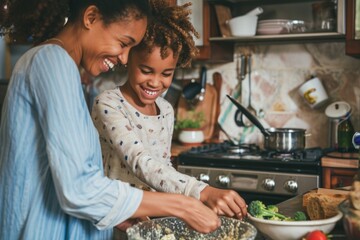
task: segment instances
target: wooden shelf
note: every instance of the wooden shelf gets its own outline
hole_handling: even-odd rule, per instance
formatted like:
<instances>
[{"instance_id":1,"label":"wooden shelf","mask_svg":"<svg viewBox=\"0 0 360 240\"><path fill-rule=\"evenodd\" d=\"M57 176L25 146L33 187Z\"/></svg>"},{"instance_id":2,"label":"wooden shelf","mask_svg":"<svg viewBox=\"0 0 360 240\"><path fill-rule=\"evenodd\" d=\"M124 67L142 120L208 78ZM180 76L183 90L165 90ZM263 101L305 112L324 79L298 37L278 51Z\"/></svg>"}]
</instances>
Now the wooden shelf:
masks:
<instances>
[{"instance_id":1,"label":"wooden shelf","mask_svg":"<svg viewBox=\"0 0 360 240\"><path fill-rule=\"evenodd\" d=\"M268 35L258 35L251 37L211 37L210 40L212 42L231 42L251 44L262 42L271 43L286 43L299 42L299 40L303 41L314 42L321 42L332 41L330 42L338 41L345 42L345 34L334 32L323 32L321 33L306 33L290 34Z\"/></svg>"}]
</instances>

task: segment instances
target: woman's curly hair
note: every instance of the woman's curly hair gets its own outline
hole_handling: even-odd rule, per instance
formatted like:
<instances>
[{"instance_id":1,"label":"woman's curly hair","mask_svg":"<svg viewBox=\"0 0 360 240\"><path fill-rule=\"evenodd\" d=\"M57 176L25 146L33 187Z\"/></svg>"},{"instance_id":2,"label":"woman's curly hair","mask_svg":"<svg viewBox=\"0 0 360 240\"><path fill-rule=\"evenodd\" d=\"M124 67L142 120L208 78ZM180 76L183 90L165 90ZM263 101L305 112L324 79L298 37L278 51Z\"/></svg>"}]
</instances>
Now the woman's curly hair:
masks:
<instances>
[{"instance_id":1,"label":"woman's curly hair","mask_svg":"<svg viewBox=\"0 0 360 240\"><path fill-rule=\"evenodd\" d=\"M150 16L150 13L148 0L0 0L0 36L8 34L12 40L17 40L26 41L30 39L35 43L38 43L55 36L63 27L67 18L70 23L78 20L81 16L84 9L89 6L94 5L98 8L103 18L105 25L130 16L136 19Z\"/></svg>"},{"instance_id":2,"label":"woman's curly hair","mask_svg":"<svg viewBox=\"0 0 360 240\"><path fill-rule=\"evenodd\" d=\"M150 0L150 3L153 17L148 25L147 31L141 43L134 48L151 52L155 46L160 47L160 52L162 59L166 58L169 54L168 49L172 50L174 56L178 56L177 66L182 67L189 67L191 63L192 58L198 54L198 50L195 45L194 37L199 38L199 35L190 21L191 10L187 8L193 3L189 2L181 6L171 5L165 0Z\"/></svg>"}]
</instances>

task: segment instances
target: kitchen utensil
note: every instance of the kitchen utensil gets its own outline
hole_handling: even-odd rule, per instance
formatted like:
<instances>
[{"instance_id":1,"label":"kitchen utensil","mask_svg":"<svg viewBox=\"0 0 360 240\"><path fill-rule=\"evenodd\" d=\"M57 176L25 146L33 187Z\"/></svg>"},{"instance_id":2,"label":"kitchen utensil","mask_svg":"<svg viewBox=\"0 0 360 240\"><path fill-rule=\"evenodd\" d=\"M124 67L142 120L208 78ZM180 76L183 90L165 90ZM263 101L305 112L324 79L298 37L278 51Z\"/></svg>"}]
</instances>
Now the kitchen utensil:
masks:
<instances>
[{"instance_id":1,"label":"kitchen utensil","mask_svg":"<svg viewBox=\"0 0 360 240\"><path fill-rule=\"evenodd\" d=\"M231 19L225 22L229 25L229 26L232 36L242 37L247 36L254 36L256 32L258 17L257 15L242 15L244 16L239 16Z\"/></svg>"},{"instance_id":2,"label":"kitchen utensil","mask_svg":"<svg viewBox=\"0 0 360 240\"><path fill-rule=\"evenodd\" d=\"M200 83L196 82L197 81L192 81L187 85L183 88L183 94L182 94L187 101L189 105L189 106L193 108L199 101L203 101L204 99L205 90L206 86L206 67L202 66L200 74Z\"/></svg>"},{"instance_id":3,"label":"kitchen utensil","mask_svg":"<svg viewBox=\"0 0 360 240\"><path fill-rule=\"evenodd\" d=\"M305 134L306 130L298 128L269 128L265 129L255 116L250 113L249 111L233 98L228 95L227 96L237 107L262 133L264 136L264 149L270 150L282 153L286 153L305 149Z\"/></svg>"},{"instance_id":4,"label":"kitchen utensil","mask_svg":"<svg viewBox=\"0 0 360 240\"><path fill-rule=\"evenodd\" d=\"M248 75L249 87L248 100L248 104L247 109L252 115L256 116L256 111L251 104L251 70L252 72L251 67L252 63L251 62L251 55L249 55L248 58ZM242 115L241 119L242 119L245 126L250 127L252 124L253 123L246 118L244 120Z\"/></svg>"},{"instance_id":5,"label":"kitchen utensil","mask_svg":"<svg viewBox=\"0 0 360 240\"><path fill-rule=\"evenodd\" d=\"M236 71L237 77L237 78L241 84L241 81L245 79L246 71L246 56L243 54L237 57Z\"/></svg>"},{"instance_id":6,"label":"kitchen utensil","mask_svg":"<svg viewBox=\"0 0 360 240\"><path fill-rule=\"evenodd\" d=\"M263 126L254 115L251 114L248 110L232 97L229 95L226 96L234 103L234 104L238 109L241 112L256 126L257 126L259 130L263 133L264 136L270 136L270 134Z\"/></svg>"},{"instance_id":7,"label":"kitchen utensil","mask_svg":"<svg viewBox=\"0 0 360 240\"><path fill-rule=\"evenodd\" d=\"M163 239L195 239L218 240L218 239L251 240L255 239L257 232L254 226L249 223L232 218L223 217L220 217L221 222L221 226L213 232L207 234L203 234L191 229L180 219L172 217L160 218L147 221L141 222L127 229L128 240L140 240Z\"/></svg>"},{"instance_id":8,"label":"kitchen utensil","mask_svg":"<svg viewBox=\"0 0 360 240\"><path fill-rule=\"evenodd\" d=\"M246 13L245 16L253 15L253 16L255 15L256 16L262 13L263 13L263 9L261 7L257 7L252 10Z\"/></svg>"},{"instance_id":9,"label":"kitchen utensil","mask_svg":"<svg viewBox=\"0 0 360 240\"><path fill-rule=\"evenodd\" d=\"M212 140L215 141L219 140L220 130L220 126L217 120L220 114L220 98L221 94L222 80L223 82L222 76L219 72L215 72L213 75L213 84L215 88L217 91L216 110L215 118L216 120L215 124L214 129Z\"/></svg>"},{"instance_id":10,"label":"kitchen utensil","mask_svg":"<svg viewBox=\"0 0 360 240\"><path fill-rule=\"evenodd\" d=\"M321 106L327 101L328 97L328 96L319 78L315 77L305 82L299 89L299 93L304 99L307 104L312 108L316 108Z\"/></svg>"}]
</instances>

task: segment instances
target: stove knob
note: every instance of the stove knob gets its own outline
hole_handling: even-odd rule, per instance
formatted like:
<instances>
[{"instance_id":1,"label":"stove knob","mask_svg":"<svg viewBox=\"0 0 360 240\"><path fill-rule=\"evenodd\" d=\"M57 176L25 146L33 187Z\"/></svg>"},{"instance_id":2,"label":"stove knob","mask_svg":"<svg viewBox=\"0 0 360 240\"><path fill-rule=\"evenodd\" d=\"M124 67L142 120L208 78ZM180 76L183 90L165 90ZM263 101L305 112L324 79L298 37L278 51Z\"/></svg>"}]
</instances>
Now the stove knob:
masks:
<instances>
[{"instance_id":1,"label":"stove knob","mask_svg":"<svg viewBox=\"0 0 360 240\"><path fill-rule=\"evenodd\" d=\"M200 174L199 175L197 179L206 183L209 183L210 179L209 175L207 174L202 173Z\"/></svg>"},{"instance_id":2,"label":"stove knob","mask_svg":"<svg viewBox=\"0 0 360 240\"><path fill-rule=\"evenodd\" d=\"M275 186L275 182L274 179L268 178L267 178L263 180L262 185L264 189L270 191L274 190Z\"/></svg>"},{"instance_id":3,"label":"stove knob","mask_svg":"<svg viewBox=\"0 0 360 240\"><path fill-rule=\"evenodd\" d=\"M225 187L229 186L230 182L230 178L228 176L224 175L220 175L216 178L216 182L223 187Z\"/></svg>"},{"instance_id":4,"label":"stove knob","mask_svg":"<svg viewBox=\"0 0 360 240\"><path fill-rule=\"evenodd\" d=\"M294 180L289 180L287 181L286 181L284 185L284 189L291 193L296 193L298 189L298 183Z\"/></svg>"}]
</instances>

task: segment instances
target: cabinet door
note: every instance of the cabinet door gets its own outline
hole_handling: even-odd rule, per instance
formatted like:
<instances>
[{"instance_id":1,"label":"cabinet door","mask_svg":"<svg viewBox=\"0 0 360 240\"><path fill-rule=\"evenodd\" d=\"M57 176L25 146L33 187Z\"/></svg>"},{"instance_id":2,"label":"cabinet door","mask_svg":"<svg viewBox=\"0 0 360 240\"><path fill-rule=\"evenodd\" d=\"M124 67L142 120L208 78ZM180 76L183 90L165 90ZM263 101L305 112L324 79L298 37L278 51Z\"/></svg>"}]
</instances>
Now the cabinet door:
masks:
<instances>
[{"instance_id":1,"label":"cabinet door","mask_svg":"<svg viewBox=\"0 0 360 240\"><path fill-rule=\"evenodd\" d=\"M360 57L360 0L347 0L346 3L346 54L353 56Z\"/></svg>"},{"instance_id":2,"label":"cabinet door","mask_svg":"<svg viewBox=\"0 0 360 240\"><path fill-rule=\"evenodd\" d=\"M323 187L326 188L336 188L348 186L352 185L353 181L354 181L354 177L358 170L354 169L334 168L330 168L326 167L324 168L323 169Z\"/></svg>"},{"instance_id":3,"label":"cabinet door","mask_svg":"<svg viewBox=\"0 0 360 240\"><path fill-rule=\"evenodd\" d=\"M199 60L213 62L233 62L234 47L234 43L218 42L210 42L210 36L219 35L220 29L219 31L218 22L216 16L215 10L213 5L210 6L207 0L203 0L203 45L199 46L200 54L196 60Z\"/></svg>"}]
</instances>

